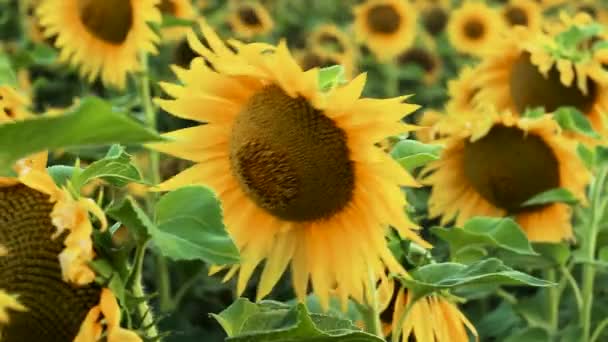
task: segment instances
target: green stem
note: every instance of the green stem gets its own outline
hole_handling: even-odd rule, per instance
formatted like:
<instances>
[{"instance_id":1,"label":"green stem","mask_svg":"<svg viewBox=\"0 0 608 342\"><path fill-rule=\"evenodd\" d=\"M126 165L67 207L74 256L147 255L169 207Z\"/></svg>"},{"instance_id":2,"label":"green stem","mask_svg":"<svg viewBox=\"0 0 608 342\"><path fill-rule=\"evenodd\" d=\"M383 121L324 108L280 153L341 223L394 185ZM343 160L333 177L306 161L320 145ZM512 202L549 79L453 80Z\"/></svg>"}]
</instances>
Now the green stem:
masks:
<instances>
[{"instance_id":1,"label":"green stem","mask_svg":"<svg viewBox=\"0 0 608 342\"><path fill-rule=\"evenodd\" d=\"M183 298L188 292L198 281L203 273L205 269L201 268L197 273L181 285L181 287L177 290L173 299L172 304L171 310L176 309L180 304Z\"/></svg>"},{"instance_id":2,"label":"green stem","mask_svg":"<svg viewBox=\"0 0 608 342\"><path fill-rule=\"evenodd\" d=\"M603 331L608 325L608 318L606 318L600 322L594 331L591 337L591 341L589 342L595 342L601 335L601 334Z\"/></svg>"},{"instance_id":3,"label":"green stem","mask_svg":"<svg viewBox=\"0 0 608 342\"><path fill-rule=\"evenodd\" d=\"M554 335L558 332L559 317L558 315L559 311L559 305L560 301L559 290L557 287L551 287L547 289L547 307L550 329L551 327L551 334ZM553 267L545 271L545 277L548 281L555 282L556 280L556 271Z\"/></svg>"},{"instance_id":4,"label":"green stem","mask_svg":"<svg viewBox=\"0 0 608 342\"><path fill-rule=\"evenodd\" d=\"M608 170L607 168L601 168L598 173L594 182L591 187L591 217L589 229L586 233L587 237L583 251L585 255L588 262L583 265L582 284L582 295L583 299L581 316L583 329L582 341L589 341L591 329L593 294L595 275L595 266L591 261L595 260L595 253L601 215L604 208L601 200L601 196Z\"/></svg>"},{"instance_id":5,"label":"green stem","mask_svg":"<svg viewBox=\"0 0 608 342\"><path fill-rule=\"evenodd\" d=\"M578 312L580 317L582 310L583 300L582 298L581 291L576 281L567 267L562 265L560 269L564 278L566 279L572 289L573 293L574 294Z\"/></svg>"},{"instance_id":6,"label":"green stem","mask_svg":"<svg viewBox=\"0 0 608 342\"><path fill-rule=\"evenodd\" d=\"M376 336L383 337L382 328L380 318L380 312L379 312L375 278L370 270L368 278L368 284L370 295L369 302L363 306L359 306L360 311L362 314L364 322L367 332Z\"/></svg>"},{"instance_id":7,"label":"green stem","mask_svg":"<svg viewBox=\"0 0 608 342\"><path fill-rule=\"evenodd\" d=\"M143 264L147 242L136 247L134 270L128 282L127 286L130 286L133 295L138 299L137 310L143 331L144 337L152 339L158 337L159 334L154 321L154 317L150 307L145 299L145 294L142 283L142 276Z\"/></svg>"}]
</instances>

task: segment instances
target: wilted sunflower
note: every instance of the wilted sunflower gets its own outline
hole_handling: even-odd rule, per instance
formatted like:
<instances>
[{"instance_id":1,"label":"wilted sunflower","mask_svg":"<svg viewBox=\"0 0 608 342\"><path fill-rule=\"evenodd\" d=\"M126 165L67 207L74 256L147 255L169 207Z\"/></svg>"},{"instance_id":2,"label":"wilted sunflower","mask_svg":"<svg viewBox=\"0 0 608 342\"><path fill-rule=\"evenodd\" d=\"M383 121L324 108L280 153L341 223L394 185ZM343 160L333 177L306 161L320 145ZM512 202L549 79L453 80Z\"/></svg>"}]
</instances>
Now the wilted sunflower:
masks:
<instances>
[{"instance_id":1,"label":"wilted sunflower","mask_svg":"<svg viewBox=\"0 0 608 342\"><path fill-rule=\"evenodd\" d=\"M511 0L501 8L501 14L507 26L525 26L533 30L538 30L541 28L543 19L541 6L535 0Z\"/></svg>"},{"instance_id":2,"label":"wilted sunflower","mask_svg":"<svg viewBox=\"0 0 608 342\"><path fill-rule=\"evenodd\" d=\"M245 38L250 38L259 35L265 34L271 31L274 25L273 19L267 9L263 5L256 1L233 1L231 4L231 12L229 20L232 29L236 34Z\"/></svg>"},{"instance_id":3,"label":"wilted sunflower","mask_svg":"<svg viewBox=\"0 0 608 342\"><path fill-rule=\"evenodd\" d=\"M149 26L148 22L160 22L161 18L160 13L156 7L158 0L42 0L36 12L44 29L45 37L57 36L56 46L61 49L59 59L63 62L68 62L78 67L82 76L87 78L90 82L100 76L104 84L122 89L125 85L127 73L137 70L140 65L137 54L141 51L156 53L155 43L160 39Z\"/></svg>"},{"instance_id":4,"label":"wilted sunflower","mask_svg":"<svg viewBox=\"0 0 608 342\"><path fill-rule=\"evenodd\" d=\"M194 20L196 13L192 5L192 0L161 0L158 7L162 15L170 15L179 19ZM186 33L191 29L187 26L177 26L175 27L166 27L162 29L161 34L164 41L174 41L184 37Z\"/></svg>"},{"instance_id":5,"label":"wilted sunflower","mask_svg":"<svg viewBox=\"0 0 608 342\"><path fill-rule=\"evenodd\" d=\"M421 68L423 72L422 83L429 85L436 83L441 74L442 64L441 59L429 49L421 46L416 46L405 50L398 55L395 60L396 64L400 67L405 67L409 65L415 65Z\"/></svg>"},{"instance_id":6,"label":"wilted sunflower","mask_svg":"<svg viewBox=\"0 0 608 342\"><path fill-rule=\"evenodd\" d=\"M348 56L354 54L354 47L349 36L334 24L326 24L316 27L310 34L307 40L307 44L310 49L321 54L328 54L326 53L344 55Z\"/></svg>"},{"instance_id":7,"label":"wilted sunflower","mask_svg":"<svg viewBox=\"0 0 608 342\"><path fill-rule=\"evenodd\" d=\"M480 103L493 103L498 110L509 110L513 113L519 115L532 108L543 107L546 112L552 112L562 106L575 107L589 119L594 129L604 136L608 129L604 113L608 112L608 72L603 69L604 58L602 50L591 52L583 59L571 59L566 56L561 57L554 52L558 50L555 38L538 32L534 33L522 27L515 27L488 58L482 62L475 84L480 90L477 96ZM584 53L583 47L578 47L579 52Z\"/></svg>"},{"instance_id":8,"label":"wilted sunflower","mask_svg":"<svg viewBox=\"0 0 608 342\"><path fill-rule=\"evenodd\" d=\"M282 41L277 47L259 43L246 45L236 42L238 52L234 53L225 47L210 27L203 25L202 30L213 52L199 43L194 35L189 35L191 46L199 53L210 60L218 72L209 71L202 59L194 59L190 70L174 68L182 85L162 83L162 87L175 100L157 100L162 108L175 115L208 124L167 133L174 142L150 145L154 149L196 162L193 166L160 185L159 190L166 191L190 184L203 184L212 187L223 202L225 223L240 250L242 263L230 269L227 278L238 272L237 293L242 293L256 266L266 259L259 283L257 298L267 295L290 264L295 292L300 300L305 300L309 278L323 305L327 309L330 291L335 289L344 304L349 296L359 301L370 290L369 278L384 272L385 266L392 272L404 272L388 248L384 236L389 223L400 233L424 246L430 246L411 230L414 226L404 214L405 199L398 185L415 186L412 177L387 155L374 146L374 142L412 128L400 122L400 118L416 109L416 105L404 103L405 97L382 100L359 98L365 83L365 76L361 75L345 85L323 92L318 91L319 70L315 68L303 73Z\"/></svg>"},{"instance_id":9,"label":"wilted sunflower","mask_svg":"<svg viewBox=\"0 0 608 342\"><path fill-rule=\"evenodd\" d=\"M405 0L367 0L366 2L354 8L355 20L354 24L356 37L358 41L365 44L380 60L385 61L392 58L402 51L412 46L415 40L418 14L415 8Z\"/></svg>"},{"instance_id":10,"label":"wilted sunflower","mask_svg":"<svg viewBox=\"0 0 608 342\"><path fill-rule=\"evenodd\" d=\"M448 25L448 34L450 41L456 50L462 53L478 56L482 56L492 49L503 29L503 24L498 13L483 2L469 0L452 13Z\"/></svg>"},{"instance_id":11,"label":"wilted sunflower","mask_svg":"<svg viewBox=\"0 0 608 342\"><path fill-rule=\"evenodd\" d=\"M462 226L466 220L474 216L487 216L500 217L514 214L530 240L555 242L572 238L571 208L565 204L558 203L538 206L521 207L525 201L542 192L560 187L567 189L579 200L585 202L585 187L591 177L576 152L576 142L563 136L557 124L549 114L537 119L517 118L507 112L503 114L485 112L471 117L471 121L462 125L448 140L439 160L431 163L424 171L424 183L433 186L429 202L429 213L431 217L441 216L441 223L445 224L456 218L456 226Z\"/></svg>"},{"instance_id":12,"label":"wilted sunflower","mask_svg":"<svg viewBox=\"0 0 608 342\"><path fill-rule=\"evenodd\" d=\"M413 0L414 5L418 9L422 22L423 26L427 32L433 36L436 36L443 32L448 22L451 8L451 4L450 0Z\"/></svg>"}]
</instances>

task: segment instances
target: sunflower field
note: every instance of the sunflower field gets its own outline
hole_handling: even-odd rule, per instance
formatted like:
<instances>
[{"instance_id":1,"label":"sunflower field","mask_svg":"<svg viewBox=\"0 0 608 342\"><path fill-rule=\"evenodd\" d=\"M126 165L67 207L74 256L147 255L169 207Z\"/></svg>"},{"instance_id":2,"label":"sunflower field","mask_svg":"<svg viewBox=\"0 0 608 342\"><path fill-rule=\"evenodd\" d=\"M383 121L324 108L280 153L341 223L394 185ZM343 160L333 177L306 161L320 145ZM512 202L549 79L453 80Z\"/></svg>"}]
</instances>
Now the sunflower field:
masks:
<instances>
[{"instance_id":1,"label":"sunflower field","mask_svg":"<svg viewBox=\"0 0 608 342\"><path fill-rule=\"evenodd\" d=\"M0 341L5 342L304 342L499 342L608 342L608 0L0 0Z\"/></svg>"}]
</instances>

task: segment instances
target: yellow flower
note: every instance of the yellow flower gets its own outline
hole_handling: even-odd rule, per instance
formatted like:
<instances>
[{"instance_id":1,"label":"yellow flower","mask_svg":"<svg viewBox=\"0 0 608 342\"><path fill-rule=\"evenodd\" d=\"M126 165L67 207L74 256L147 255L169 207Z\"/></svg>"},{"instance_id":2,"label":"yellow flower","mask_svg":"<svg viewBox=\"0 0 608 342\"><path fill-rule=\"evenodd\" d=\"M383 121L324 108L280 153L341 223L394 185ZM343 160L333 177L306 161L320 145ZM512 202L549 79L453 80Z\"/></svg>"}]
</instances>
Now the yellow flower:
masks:
<instances>
[{"instance_id":1,"label":"yellow flower","mask_svg":"<svg viewBox=\"0 0 608 342\"><path fill-rule=\"evenodd\" d=\"M534 0L511 0L501 8L501 14L506 25L511 26L525 26L533 30L538 30L541 28L543 19L542 13L542 9L538 2Z\"/></svg>"},{"instance_id":2,"label":"yellow flower","mask_svg":"<svg viewBox=\"0 0 608 342\"><path fill-rule=\"evenodd\" d=\"M295 59L300 67L305 71L315 68L322 68L336 65L340 65L344 67L344 75L347 80L351 80L355 72L355 62L353 59L353 55L347 55L328 52L316 51L309 49L304 49L306 50L295 51L294 54Z\"/></svg>"},{"instance_id":3,"label":"yellow flower","mask_svg":"<svg viewBox=\"0 0 608 342\"><path fill-rule=\"evenodd\" d=\"M268 11L263 5L256 1L243 1L239 2L232 2L232 7L229 22L233 30L236 34L245 38L250 38L259 35L265 34L271 31L274 25L274 23Z\"/></svg>"},{"instance_id":4,"label":"yellow flower","mask_svg":"<svg viewBox=\"0 0 608 342\"><path fill-rule=\"evenodd\" d=\"M414 303L401 326L397 327L406 308L411 301L411 296L408 296L406 290L401 289L399 292L395 301L391 329L393 333L400 328L402 333L401 337L401 341L405 342L409 341L413 338L417 341L454 342L467 342L470 340L467 332L467 328L478 342L478 335L474 326L458 308L457 306L441 296L433 294L420 299Z\"/></svg>"},{"instance_id":5,"label":"yellow flower","mask_svg":"<svg viewBox=\"0 0 608 342\"><path fill-rule=\"evenodd\" d=\"M12 88L8 86L0 86L0 124L17 120L21 120L28 117L28 112L26 107L29 105L29 100L27 97L23 96L16 91Z\"/></svg>"},{"instance_id":6,"label":"yellow flower","mask_svg":"<svg viewBox=\"0 0 608 342\"><path fill-rule=\"evenodd\" d=\"M42 0L37 12L46 37L57 36L56 45L61 50L59 58L62 62L69 62L73 65L79 67L81 75L91 81L100 76L105 85L112 86L123 89L125 85L127 73L138 70L140 66L138 55L140 51L155 53L156 49L155 44L159 39L149 25L150 22L160 22L161 18L160 13L156 6L158 0Z\"/></svg>"},{"instance_id":7,"label":"yellow flower","mask_svg":"<svg viewBox=\"0 0 608 342\"><path fill-rule=\"evenodd\" d=\"M487 5L480 1L468 0L459 8L452 13L448 25L448 35L451 43L457 51L475 56L483 56L489 52L497 41L503 29L503 24L498 13Z\"/></svg>"},{"instance_id":8,"label":"yellow flower","mask_svg":"<svg viewBox=\"0 0 608 342\"><path fill-rule=\"evenodd\" d=\"M187 19L192 20L196 17L196 13L192 5L192 0L160 0L158 7L162 15L167 14L179 19ZM175 41L183 38L190 29L190 27L184 26L178 26L174 27L166 27L162 29L161 34L165 41Z\"/></svg>"},{"instance_id":9,"label":"yellow flower","mask_svg":"<svg viewBox=\"0 0 608 342\"><path fill-rule=\"evenodd\" d=\"M307 39L307 44L311 50L320 54L335 54L349 56L355 54L355 48L352 43L350 37L343 31L335 25L331 24L324 24L315 28Z\"/></svg>"},{"instance_id":10,"label":"yellow flower","mask_svg":"<svg viewBox=\"0 0 608 342\"><path fill-rule=\"evenodd\" d=\"M423 128L416 131L415 135L416 139L424 143L431 143L437 139L439 135L435 127L435 125L443 119L446 115L442 113L435 110L426 110L421 116L417 123Z\"/></svg>"},{"instance_id":11,"label":"yellow flower","mask_svg":"<svg viewBox=\"0 0 608 342\"><path fill-rule=\"evenodd\" d=\"M283 41L277 47L259 43L245 45L236 41L238 52L229 51L208 26L203 25L202 30L213 52L198 42L193 34L189 36L192 48L211 61L218 73L210 71L201 59L195 59L189 70L175 68L180 84L161 84L174 100L157 100L162 108L179 117L209 123L165 134L174 142L150 145L154 149L196 162L193 166L160 185L159 189L165 191L191 184L203 184L212 187L223 202L225 223L240 250L242 263L230 269L228 279L238 271L237 291L240 295L256 266L266 259L258 287L258 299L267 295L291 263L294 288L298 298L304 301L309 279L323 306L327 309L330 291L336 290L343 304L349 296L359 301L370 290L367 279L388 269L399 274L405 272L388 249L384 235L389 223L403 235L425 246L430 246L409 228L415 228L404 214L405 199L398 185L416 185L412 177L387 155L373 145L381 139L413 128L400 122L400 118L416 109L416 105L404 103L405 97L382 100L359 98L365 83L365 76L361 75L346 85L323 92L318 91L319 69L302 72Z\"/></svg>"},{"instance_id":12,"label":"yellow flower","mask_svg":"<svg viewBox=\"0 0 608 342\"><path fill-rule=\"evenodd\" d=\"M476 216L487 216L500 217L513 214L530 240L554 242L573 238L571 223L571 207L560 203L527 207L521 206L525 201L542 192L559 187L567 189L581 201L585 202L585 188L591 176L576 153L576 142L563 136L557 123L548 115L536 119L518 118L508 113L499 114L488 111L469 116L469 121L463 122L461 126L452 128L455 134L448 138L440 159L428 165L424 172L424 183L433 186L428 205L430 217L441 217L441 225L456 219L456 226L461 226L470 218Z\"/></svg>"},{"instance_id":13,"label":"yellow flower","mask_svg":"<svg viewBox=\"0 0 608 342\"><path fill-rule=\"evenodd\" d=\"M451 0L412 0L414 6L418 9L422 22L423 26L427 32L433 36L436 36L443 32L448 22L451 9Z\"/></svg>"},{"instance_id":14,"label":"yellow flower","mask_svg":"<svg viewBox=\"0 0 608 342\"><path fill-rule=\"evenodd\" d=\"M354 8L355 22L354 21L355 34L358 41L367 45L380 61L386 61L394 57L399 53L413 45L417 31L417 11L408 1L402 0L369 0Z\"/></svg>"},{"instance_id":15,"label":"yellow flower","mask_svg":"<svg viewBox=\"0 0 608 342\"><path fill-rule=\"evenodd\" d=\"M395 62L398 66L402 67L410 65L418 65L423 71L422 83L428 85L435 84L441 75L442 65L441 59L427 47L415 46L403 51L395 58Z\"/></svg>"},{"instance_id":16,"label":"yellow flower","mask_svg":"<svg viewBox=\"0 0 608 342\"><path fill-rule=\"evenodd\" d=\"M479 77L479 69L466 66L461 69L457 78L451 80L447 83L449 99L446 104L446 111L450 113L465 113L474 109L476 105L475 99L480 89L475 84L476 77Z\"/></svg>"}]
</instances>

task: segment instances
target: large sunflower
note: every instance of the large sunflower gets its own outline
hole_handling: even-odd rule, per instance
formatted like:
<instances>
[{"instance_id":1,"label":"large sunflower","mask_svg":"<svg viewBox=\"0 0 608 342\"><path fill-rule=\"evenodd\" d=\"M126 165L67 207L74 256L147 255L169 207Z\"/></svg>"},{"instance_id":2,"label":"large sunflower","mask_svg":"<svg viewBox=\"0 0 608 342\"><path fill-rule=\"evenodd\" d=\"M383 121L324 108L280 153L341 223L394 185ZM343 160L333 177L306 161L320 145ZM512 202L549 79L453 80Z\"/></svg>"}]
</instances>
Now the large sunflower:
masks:
<instances>
[{"instance_id":1,"label":"large sunflower","mask_svg":"<svg viewBox=\"0 0 608 342\"><path fill-rule=\"evenodd\" d=\"M192 0L161 0L158 7L162 15L170 15L179 19L195 19L196 13L192 5ZM167 27L162 29L161 34L165 41L175 41L185 36L185 34L191 29L186 26L177 26L175 27Z\"/></svg>"},{"instance_id":2,"label":"large sunflower","mask_svg":"<svg viewBox=\"0 0 608 342\"><path fill-rule=\"evenodd\" d=\"M501 14L507 26L525 26L533 30L538 30L541 28L543 19L541 6L535 0L511 0L501 8Z\"/></svg>"},{"instance_id":3,"label":"large sunflower","mask_svg":"<svg viewBox=\"0 0 608 342\"><path fill-rule=\"evenodd\" d=\"M412 129L398 120L418 106L404 103L405 97L382 100L359 98L365 82L365 76L361 75L346 85L323 92L318 91L319 71L316 67L304 73L291 56L284 41L276 47L265 44L244 44L236 42L238 50L236 54L225 47L210 27L203 25L202 30L213 52L199 43L194 35L189 35L191 46L211 62L219 73L211 72L200 58L193 60L190 70L174 68L182 85L162 84L167 93L176 99L158 101L162 108L175 115L208 124L167 133L174 142L150 145L154 149L197 162L193 166L160 185L158 190L169 190L190 184L203 184L213 187L223 202L225 223L241 252L242 264L230 270L228 277L239 271L237 293L242 293L256 266L266 259L259 284L258 299L266 296L291 262L294 289L300 301L305 299L309 278L323 305L327 308L330 291L335 289L344 304L349 295L359 301L370 290L369 277L382 273L386 267L395 272L404 272L388 249L384 237L388 223L405 236L425 246L429 245L411 230L414 226L404 214L405 199L398 185L412 186L416 184L409 174L373 144L385 137Z\"/></svg>"},{"instance_id":4,"label":"large sunflower","mask_svg":"<svg viewBox=\"0 0 608 342\"><path fill-rule=\"evenodd\" d=\"M495 45L495 51L480 66L479 74L475 83L480 90L476 98L481 103L493 103L498 110L509 110L515 114L522 114L527 109L542 107L548 112L552 112L562 106L575 107L589 119L594 129L603 135L608 134L608 129L605 114L608 110L608 73L603 67L604 62L601 50L589 53L582 58L563 56L557 54L556 39L540 32L533 32L522 27L515 27L500 45ZM581 54L584 50L579 46L578 50Z\"/></svg>"},{"instance_id":5,"label":"large sunflower","mask_svg":"<svg viewBox=\"0 0 608 342\"><path fill-rule=\"evenodd\" d=\"M156 53L155 43L160 39L149 26L148 22L160 22L161 18L160 13L156 6L159 0L42 0L37 12L46 37L57 36L56 45L61 50L59 59L63 62L68 62L79 68L81 75L91 81L100 76L104 84L116 87L121 89L125 87L127 73L137 70L140 65L137 54L141 51Z\"/></svg>"},{"instance_id":6,"label":"large sunflower","mask_svg":"<svg viewBox=\"0 0 608 342\"><path fill-rule=\"evenodd\" d=\"M440 159L426 167L424 183L433 186L429 202L429 213L431 217L442 216L441 223L445 224L456 218L456 226L462 226L466 220L474 216L497 216L514 215L530 239L536 241L559 241L572 238L571 207L561 203L528 207L520 206L528 199L542 192L559 187L567 189L582 201L586 200L584 190L591 177L576 153L576 142L563 136L557 123L548 114L539 119L517 118L507 112L503 114L487 112L472 117L457 130L458 134L449 137Z\"/></svg>"},{"instance_id":7,"label":"large sunflower","mask_svg":"<svg viewBox=\"0 0 608 342\"><path fill-rule=\"evenodd\" d=\"M233 1L229 22L233 31L238 35L246 38L250 38L259 35L265 34L271 31L274 25L273 19L267 9L263 5L256 1Z\"/></svg>"},{"instance_id":8,"label":"large sunflower","mask_svg":"<svg viewBox=\"0 0 608 342\"><path fill-rule=\"evenodd\" d=\"M462 53L478 56L484 55L490 51L499 37L500 33L503 29L503 24L498 13L483 2L470 0L452 13L448 25L448 34L450 41L456 50Z\"/></svg>"},{"instance_id":9,"label":"large sunflower","mask_svg":"<svg viewBox=\"0 0 608 342\"><path fill-rule=\"evenodd\" d=\"M417 29L417 12L415 8L405 0L367 0L366 2L354 8L355 20L354 24L356 37L361 42L368 46L373 53L382 61L390 59L402 51L410 47L414 42Z\"/></svg>"}]
</instances>

